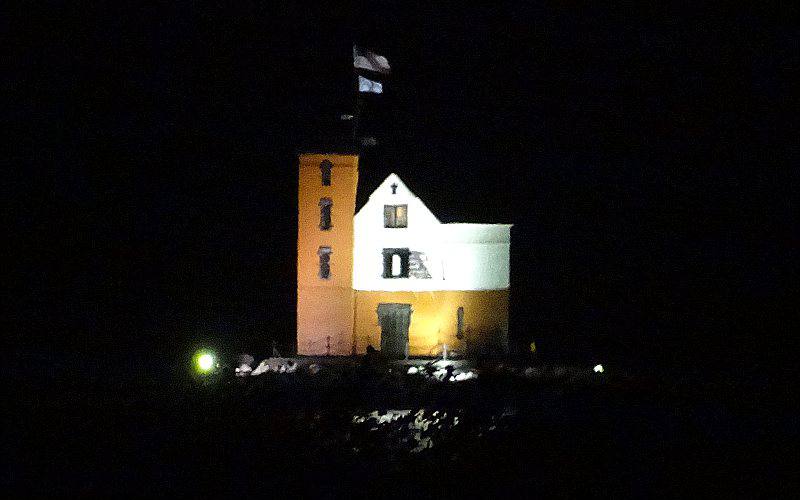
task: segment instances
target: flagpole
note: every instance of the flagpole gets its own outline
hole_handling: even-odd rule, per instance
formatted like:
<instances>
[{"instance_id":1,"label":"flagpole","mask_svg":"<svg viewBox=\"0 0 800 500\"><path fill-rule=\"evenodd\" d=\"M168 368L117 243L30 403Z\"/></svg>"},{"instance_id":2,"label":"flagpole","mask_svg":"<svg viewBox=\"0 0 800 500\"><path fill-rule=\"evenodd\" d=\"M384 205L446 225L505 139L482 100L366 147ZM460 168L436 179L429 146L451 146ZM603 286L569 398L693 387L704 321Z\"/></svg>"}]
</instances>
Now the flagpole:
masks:
<instances>
[{"instance_id":1,"label":"flagpole","mask_svg":"<svg viewBox=\"0 0 800 500\"><path fill-rule=\"evenodd\" d=\"M361 93L358 89L358 84L357 75L355 71L354 72L356 79L356 91L355 106L353 122L353 146L357 152L358 150L359 152L358 135L362 109L362 100Z\"/></svg>"},{"instance_id":2,"label":"flagpole","mask_svg":"<svg viewBox=\"0 0 800 500\"><path fill-rule=\"evenodd\" d=\"M356 88L356 97L355 108L353 114L353 144L356 151L360 151L361 146L374 145L376 142L374 137L360 137L360 129L364 108L367 104L366 97L362 96L362 93L367 93L382 94L383 91L381 82L361 77L359 70L365 70L369 72L371 78L375 78L371 73L378 75L386 75L390 74L390 67L388 62L385 57L373 53L367 50L362 52L358 50L355 44L353 50L354 61L353 66L354 83ZM365 88L361 87L363 81Z\"/></svg>"},{"instance_id":3,"label":"flagpole","mask_svg":"<svg viewBox=\"0 0 800 500\"><path fill-rule=\"evenodd\" d=\"M354 151L358 152L359 150L357 141L361 110L361 98L359 88L358 72L354 65L351 65L353 78L353 83L355 91L355 104L353 112L352 139L352 143ZM355 45L353 45L353 55L355 59Z\"/></svg>"}]
</instances>

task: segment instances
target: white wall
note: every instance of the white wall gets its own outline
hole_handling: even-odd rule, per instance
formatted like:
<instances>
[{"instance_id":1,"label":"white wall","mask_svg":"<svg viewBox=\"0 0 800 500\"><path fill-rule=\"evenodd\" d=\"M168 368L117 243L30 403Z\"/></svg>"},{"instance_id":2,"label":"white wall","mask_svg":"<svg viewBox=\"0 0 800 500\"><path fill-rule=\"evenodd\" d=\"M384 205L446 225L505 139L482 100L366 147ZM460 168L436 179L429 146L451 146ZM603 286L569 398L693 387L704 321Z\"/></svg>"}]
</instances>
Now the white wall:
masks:
<instances>
[{"instance_id":1,"label":"white wall","mask_svg":"<svg viewBox=\"0 0 800 500\"><path fill-rule=\"evenodd\" d=\"M384 182L373 192L365 206L356 214L354 224L354 288L358 290L411 291L504 289L509 287L509 262L510 224L442 224L395 174L390 174ZM423 252L431 279L407 278L383 278L383 248L407 248L411 251ZM397 205L408 204L408 228L384 228L384 205ZM391 185L397 183L396 194L392 194Z\"/></svg>"}]
</instances>

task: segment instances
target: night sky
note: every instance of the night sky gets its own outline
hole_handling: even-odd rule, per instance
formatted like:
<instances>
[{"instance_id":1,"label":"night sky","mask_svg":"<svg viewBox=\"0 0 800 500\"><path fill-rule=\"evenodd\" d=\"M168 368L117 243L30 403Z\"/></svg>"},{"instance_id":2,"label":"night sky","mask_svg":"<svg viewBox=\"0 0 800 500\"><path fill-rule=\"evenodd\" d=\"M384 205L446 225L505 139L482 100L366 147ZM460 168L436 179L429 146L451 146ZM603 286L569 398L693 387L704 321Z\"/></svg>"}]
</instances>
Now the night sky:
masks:
<instances>
[{"instance_id":1,"label":"night sky","mask_svg":"<svg viewBox=\"0 0 800 500\"><path fill-rule=\"evenodd\" d=\"M169 7L116 10L115 6L23 7L7 15L4 24L13 29L4 74L4 123L9 127L11 177L4 183L6 211L12 215L10 292L6 294L8 331L30 351L61 353L74 359L179 358L198 341L266 355L271 340L292 351L294 339L297 154L306 149L325 150L347 135L339 114L353 112L352 42L387 56L394 69L371 125L380 143L363 154L358 198L363 201L388 173L397 172L443 222L513 222L511 338L521 346L533 338L547 359L611 360L634 367L699 367L711 373L756 372L785 354L790 328L780 319L787 292L796 288L796 236L786 240L797 221L792 207L797 182L783 177L784 139L794 132L789 119L790 70L797 67L797 33L790 10L767 12L751 6L728 11L657 7L500 4L487 8L398 7L387 1L316 9L296 3L244 2L203 7L175 2Z\"/></svg>"}]
</instances>

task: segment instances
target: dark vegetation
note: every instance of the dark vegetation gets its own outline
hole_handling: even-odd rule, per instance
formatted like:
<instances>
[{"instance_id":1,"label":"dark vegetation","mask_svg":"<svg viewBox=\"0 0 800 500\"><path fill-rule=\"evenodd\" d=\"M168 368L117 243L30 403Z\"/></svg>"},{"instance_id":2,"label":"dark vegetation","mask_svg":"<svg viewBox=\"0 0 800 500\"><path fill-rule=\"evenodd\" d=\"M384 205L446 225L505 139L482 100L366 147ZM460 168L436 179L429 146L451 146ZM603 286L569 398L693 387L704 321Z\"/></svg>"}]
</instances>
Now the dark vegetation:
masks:
<instances>
[{"instance_id":1,"label":"dark vegetation","mask_svg":"<svg viewBox=\"0 0 800 500\"><path fill-rule=\"evenodd\" d=\"M9 485L17 491L39 495L162 495L188 493L215 497L296 495L417 497L498 494L518 495L557 494L625 497L648 494L675 496L728 492L789 493L797 477L791 464L777 459L796 432L789 412L762 408L748 400L735 400L725 387L708 387L677 379L669 384L608 370L601 376L588 370L539 364L533 377L525 377L519 365L500 369L496 363L484 367L478 380L447 384L390 370L384 365L364 366L357 363L325 366L314 376L305 369L293 374L270 373L239 380L229 373L213 379L195 379L181 367L131 366L126 377L97 375L94 391L87 396L74 382L55 392L52 377L69 381L69 367L59 363L38 367L40 378L15 385L14 398L25 403L25 416L6 429L13 448ZM418 416L429 424L418 436L431 446L420 451L411 426ZM388 410L411 410L397 420L380 424L369 413L386 414Z\"/></svg>"}]
</instances>

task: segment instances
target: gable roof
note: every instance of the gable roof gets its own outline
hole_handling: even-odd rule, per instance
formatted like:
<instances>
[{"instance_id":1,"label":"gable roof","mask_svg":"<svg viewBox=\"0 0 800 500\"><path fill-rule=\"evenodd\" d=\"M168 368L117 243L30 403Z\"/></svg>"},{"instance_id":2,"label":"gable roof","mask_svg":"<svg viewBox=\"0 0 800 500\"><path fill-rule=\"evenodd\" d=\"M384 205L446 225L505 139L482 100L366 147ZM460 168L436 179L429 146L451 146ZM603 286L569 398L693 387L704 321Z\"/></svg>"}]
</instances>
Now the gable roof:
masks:
<instances>
[{"instance_id":1,"label":"gable roof","mask_svg":"<svg viewBox=\"0 0 800 500\"><path fill-rule=\"evenodd\" d=\"M464 177L448 168L415 167L406 162L407 152L397 150L385 151L379 148L360 152L358 187L356 194L356 204L354 213L359 213L372 194L385 182L388 171L392 171L403 179L406 186L415 189L414 194L441 223L459 223L463 222L486 223L505 222L511 212L510 207L503 205L499 206L495 205L486 210L486 203L493 203L484 194L480 184L474 183L475 179L470 176Z\"/></svg>"},{"instance_id":2,"label":"gable roof","mask_svg":"<svg viewBox=\"0 0 800 500\"><path fill-rule=\"evenodd\" d=\"M390 173L384 180L369 196L371 198L379 192L387 189L391 189L391 185L396 185L396 191L400 194L404 194L417 198L417 197L408 187L396 173Z\"/></svg>"},{"instance_id":3,"label":"gable roof","mask_svg":"<svg viewBox=\"0 0 800 500\"><path fill-rule=\"evenodd\" d=\"M385 203L392 203L394 196L398 196L397 200L405 200L411 202L411 204L423 209L427 213L431 220L437 224L441 223L438 219L421 199L417 196L408 187L397 174L391 173L381 182L379 186L370 193L366 203L363 204L356 212L357 217L367 205L374 200L382 201Z\"/></svg>"},{"instance_id":4,"label":"gable roof","mask_svg":"<svg viewBox=\"0 0 800 500\"><path fill-rule=\"evenodd\" d=\"M418 196L396 172L391 173L384 178L382 173L380 178L375 171L367 169L359 169L358 189L357 187L355 213L359 212L374 194L387 184L390 185L389 178L392 177L398 181L398 185L404 186L413 197L421 201L437 220L440 220L438 214L441 208L446 208L437 205L435 197L431 196L423 197Z\"/></svg>"}]
</instances>

